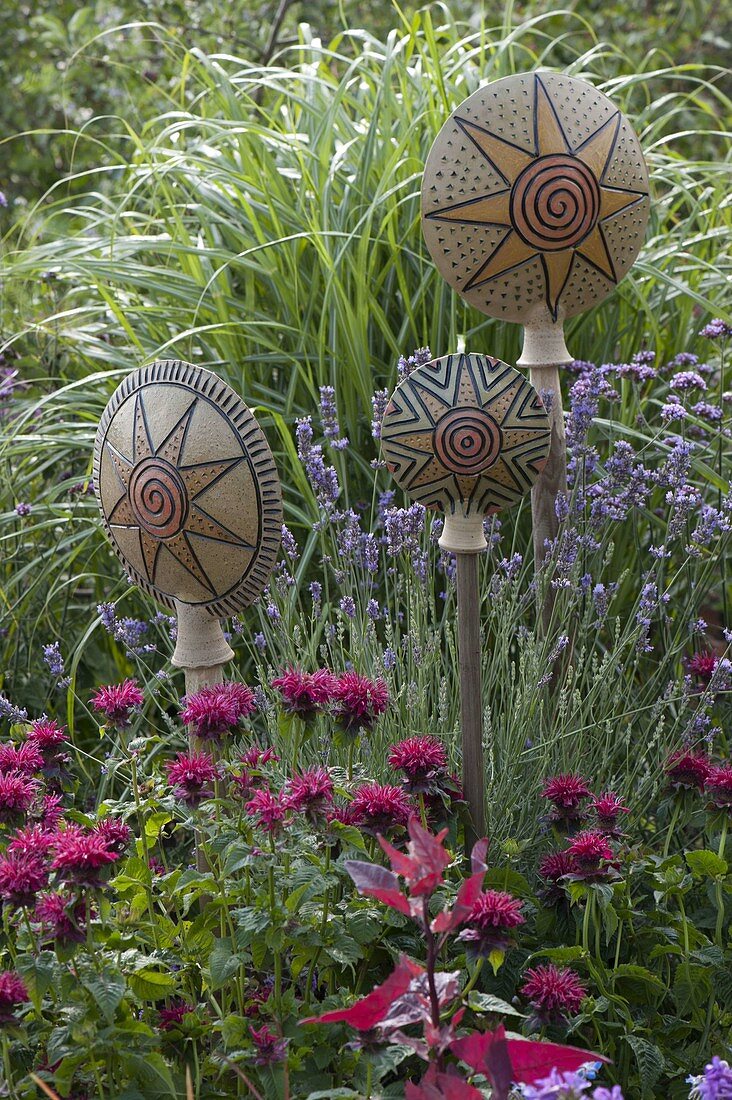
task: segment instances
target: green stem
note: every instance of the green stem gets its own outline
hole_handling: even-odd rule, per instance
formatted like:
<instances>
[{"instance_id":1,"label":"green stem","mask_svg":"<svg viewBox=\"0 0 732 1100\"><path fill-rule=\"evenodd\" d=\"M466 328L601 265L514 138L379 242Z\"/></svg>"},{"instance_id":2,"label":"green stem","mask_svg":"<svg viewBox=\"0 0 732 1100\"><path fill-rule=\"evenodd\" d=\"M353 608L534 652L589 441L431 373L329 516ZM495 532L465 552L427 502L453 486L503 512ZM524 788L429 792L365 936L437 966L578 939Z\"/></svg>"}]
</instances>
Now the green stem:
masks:
<instances>
[{"instance_id":1,"label":"green stem","mask_svg":"<svg viewBox=\"0 0 732 1100\"><path fill-rule=\"evenodd\" d=\"M720 859L724 859L726 844L728 825L728 816L725 814L723 821L718 851L718 855Z\"/></svg>"},{"instance_id":2,"label":"green stem","mask_svg":"<svg viewBox=\"0 0 732 1100\"><path fill-rule=\"evenodd\" d=\"M593 897L589 892L587 896L583 919L582 940L583 949L589 954L589 939L590 913Z\"/></svg>"},{"instance_id":3,"label":"green stem","mask_svg":"<svg viewBox=\"0 0 732 1100\"><path fill-rule=\"evenodd\" d=\"M463 1001L476 984L480 975L484 959L483 957L479 957L470 979L462 991L461 996Z\"/></svg>"},{"instance_id":4,"label":"green stem","mask_svg":"<svg viewBox=\"0 0 732 1100\"><path fill-rule=\"evenodd\" d=\"M0 1033L2 1040L3 1066L4 1075L8 1089L8 1096L12 1098L18 1098L16 1093L12 1076L12 1063L10 1055L9 1041L7 1033L4 1029L0 1029Z\"/></svg>"},{"instance_id":5,"label":"green stem","mask_svg":"<svg viewBox=\"0 0 732 1100\"><path fill-rule=\"evenodd\" d=\"M353 775L353 763L355 747L355 738L352 737L349 743L347 761L347 773L349 782L352 781Z\"/></svg>"},{"instance_id":6,"label":"green stem","mask_svg":"<svg viewBox=\"0 0 732 1100\"><path fill-rule=\"evenodd\" d=\"M663 852L663 856L664 860L668 856L671 842L671 839L681 811L681 801L677 798L674 808L670 824L666 835Z\"/></svg>"}]
</instances>

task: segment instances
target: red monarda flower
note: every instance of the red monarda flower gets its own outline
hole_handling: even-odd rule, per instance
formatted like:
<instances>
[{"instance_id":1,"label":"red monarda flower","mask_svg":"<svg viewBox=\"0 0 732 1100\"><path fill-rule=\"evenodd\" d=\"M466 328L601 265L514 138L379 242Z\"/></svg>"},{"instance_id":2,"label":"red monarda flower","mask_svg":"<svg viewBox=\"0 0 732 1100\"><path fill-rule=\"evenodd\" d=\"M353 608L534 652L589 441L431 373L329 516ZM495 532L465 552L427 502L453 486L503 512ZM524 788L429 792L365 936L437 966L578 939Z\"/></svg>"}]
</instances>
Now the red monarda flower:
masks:
<instances>
[{"instance_id":1,"label":"red monarda flower","mask_svg":"<svg viewBox=\"0 0 732 1100\"><path fill-rule=\"evenodd\" d=\"M175 797L191 806L197 806L202 800L213 796L213 789L211 785L219 776L219 770L211 757L205 753L179 753L174 760L165 762L169 783L173 790Z\"/></svg>"},{"instance_id":2,"label":"red monarda flower","mask_svg":"<svg viewBox=\"0 0 732 1100\"><path fill-rule=\"evenodd\" d=\"M689 672L697 678L701 683L706 684L710 682L720 660L711 651L705 651L694 655L688 662L688 666Z\"/></svg>"},{"instance_id":3,"label":"red monarda flower","mask_svg":"<svg viewBox=\"0 0 732 1100\"><path fill-rule=\"evenodd\" d=\"M71 826L55 835L54 848L55 853L51 866L63 881L94 887L101 885L101 873L106 866L120 859L120 853L111 850L103 836L96 832L90 832L75 826Z\"/></svg>"},{"instance_id":4,"label":"red monarda flower","mask_svg":"<svg viewBox=\"0 0 732 1100\"><path fill-rule=\"evenodd\" d=\"M30 998L24 982L16 973L9 971L1 971L0 976L0 1025L15 1023L14 1010L17 1006L29 1002Z\"/></svg>"},{"instance_id":5,"label":"red monarda flower","mask_svg":"<svg viewBox=\"0 0 732 1100\"><path fill-rule=\"evenodd\" d=\"M60 795L52 794L47 794L43 797L41 819L44 829L50 830L55 828L61 819L63 811L62 806L62 799Z\"/></svg>"},{"instance_id":6,"label":"red monarda flower","mask_svg":"<svg viewBox=\"0 0 732 1100\"><path fill-rule=\"evenodd\" d=\"M565 774L548 778L545 782L541 793L543 798L548 800L561 809L575 809L592 794L586 782L581 776L574 774Z\"/></svg>"},{"instance_id":7,"label":"red monarda flower","mask_svg":"<svg viewBox=\"0 0 732 1100\"><path fill-rule=\"evenodd\" d=\"M427 793L445 774L447 767L447 757L444 745L434 736L415 736L401 741L390 747L388 758L390 766L394 769L404 771L406 778L405 788L411 793Z\"/></svg>"},{"instance_id":8,"label":"red monarda flower","mask_svg":"<svg viewBox=\"0 0 732 1100\"><path fill-rule=\"evenodd\" d=\"M370 730L378 717L386 710L389 700L387 685L383 679L373 681L352 671L340 674L334 692L336 702L335 719L347 732L356 732L360 729Z\"/></svg>"},{"instance_id":9,"label":"red monarda flower","mask_svg":"<svg viewBox=\"0 0 732 1100\"><path fill-rule=\"evenodd\" d=\"M69 742L65 727L59 725L56 721L43 717L32 722L27 734L28 741L36 745L43 753L55 751L59 745Z\"/></svg>"},{"instance_id":10,"label":"red monarda flower","mask_svg":"<svg viewBox=\"0 0 732 1100\"><path fill-rule=\"evenodd\" d=\"M525 972L525 981L520 991L527 999L535 1010L535 1015L541 1024L560 1023L564 1017L576 1014L587 994L587 990L577 974L569 968L563 968L550 964L538 966Z\"/></svg>"},{"instance_id":11,"label":"red monarda flower","mask_svg":"<svg viewBox=\"0 0 732 1100\"><path fill-rule=\"evenodd\" d=\"M604 833L598 830L585 830L575 836L567 851L574 859L579 869L580 873L585 871L598 869L602 861L607 861L613 859L613 852Z\"/></svg>"},{"instance_id":12,"label":"red monarda flower","mask_svg":"<svg viewBox=\"0 0 732 1100\"><path fill-rule=\"evenodd\" d=\"M132 711L143 704L144 698L136 679L127 679L120 684L114 685L107 685L100 688L91 699L91 703L94 709L104 714L108 722L119 729L123 729L129 726Z\"/></svg>"},{"instance_id":13,"label":"red monarda flower","mask_svg":"<svg viewBox=\"0 0 732 1100\"><path fill-rule=\"evenodd\" d=\"M406 825L413 810L406 794L401 787L368 782L357 789L351 802L349 815L351 823L358 825L371 833L385 833L396 827Z\"/></svg>"},{"instance_id":14,"label":"red monarda flower","mask_svg":"<svg viewBox=\"0 0 732 1100\"><path fill-rule=\"evenodd\" d=\"M118 855L124 853L128 846L132 833L130 828L120 820L112 818L104 818L94 826L94 833L102 837L110 850Z\"/></svg>"},{"instance_id":15,"label":"red monarda flower","mask_svg":"<svg viewBox=\"0 0 732 1100\"><path fill-rule=\"evenodd\" d=\"M36 903L34 918L40 923L42 931L54 940L64 944L85 941L86 904L75 897L56 892L43 897Z\"/></svg>"},{"instance_id":16,"label":"red monarda flower","mask_svg":"<svg viewBox=\"0 0 732 1100\"><path fill-rule=\"evenodd\" d=\"M732 763L726 763L711 768L707 777L705 787L705 792L710 798L714 807L721 809L732 809Z\"/></svg>"},{"instance_id":17,"label":"red monarda flower","mask_svg":"<svg viewBox=\"0 0 732 1100\"><path fill-rule=\"evenodd\" d=\"M617 821L620 815L630 812L630 808L624 805L621 798L612 792L606 792L592 800L592 807L595 812L600 828L609 835L618 836L619 832Z\"/></svg>"},{"instance_id":18,"label":"red monarda flower","mask_svg":"<svg viewBox=\"0 0 732 1100\"><path fill-rule=\"evenodd\" d=\"M16 772L17 773L0 774L0 822L7 823L13 823L23 816L31 806L38 792L38 785L36 781Z\"/></svg>"},{"instance_id":19,"label":"red monarda flower","mask_svg":"<svg viewBox=\"0 0 732 1100\"><path fill-rule=\"evenodd\" d=\"M577 863L569 851L562 851L549 854L542 858L538 870L540 877L550 882L556 883L566 875L577 871Z\"/></svg>"},{"instance_id":20,"label":"red monarda flower","mask_svg":"<svg viewBox=\"0 0 732 1100\"><path fill-rule=\"evenodd\" d=\"M48 873L44 859L36 855L31 855L16 851L7 853L0 860L0 897L7 903L19 906L33 906L37 893L48 883Z\"/></svg>"},{"instance_id":21,"label":"red monarda flower","mask_svg":"<svg viewBox=\"0 0 732 1100\"><path fill-rule=\"evenodd\" d=\"M169 1007L158 1010L158 1028L163 1031L171 1030L180 1026L183 1022L185 1015L195 1012L195 1006L183 1000L174 1001Z\"/></svg>"},{"instance_id":22,"label":"red monarda flower","mask_svg":"<svg viewBox=\"0 0 732 1100\"><path fill-rule=\"evenodd\" d=\"M193 726L196 736L202 739L217 738L235 728L240 720L249 716L256 708L254 692L245 684L237 682L226 682L203 687L200 691L185 698L181 716L182 721Z\"/></svg>"},{"instance_id":23,"label":"red monarda flower","mask_svg":"<svg viewBox=\"0 0 732 1100\"><path fill-rule=\"evenodd\" d=\"M298 811L303 811L309 819L316 820L333 802L334 783L326 768L319 767L306 770L300 774L293 776L289 782L287 801L288 808Z\"/></svg>"},{"instance_id":24,"label":"red monarda flower","mask_svg":"<svg viewBox=\"0 0 732 1100\"><path fill-rule=\"evenodd\" d=\"M14 772L26 775L31 775L41 770L44 762L43 754L38 746L29 741L27 741L18 746L11 742L0 744L0 773Z\"/></svg>"},{"instance_id":25,"label":"red monarda flower","mask_svg":"<svg viewBox=\"0 0 732 1100\"><path fill-rule=\"evenodd\" d=\"M664 770L668 778L669 786L676 790L688 789L702 791L711 768L711 764L706 754L686 749L681 749L671 754L665 764Z\"/></svg>"},{"instance_id":26,"label":"red monarda flower","mask_svg":"<svg viewBox=\"0 0 732 1100\"><path fill-rule=\"evenodd\" d=\"M493 890L488 890L479 895L465 921L466 926L457 938L467 943L467 952L473 956L486 957L494 950L504 951L511 943L511 930L526 922L522 913L523 901L506 892Z\"/></svg>"},{"instance_id":27,"label":"red monarda flower","mask_svg":"<svg viewBox=\"0 0 732 1100\"><path fill-rule=\"evenodd\" d=\"M40 824L33 824L19 830L12 836L8 844L7 853L15 853L45 859L54 844L54 835Z\"/></svg>"},{"instance_id":28,"label":"red monarda flower","mask_svg":"<svg viewBox=\"0 0 732 1100\"><path fill-rule=\"evenodd\" d=\"M311 719L333 699L337 681L336 677L327 669L320 669L310 673L291 667L282 672L280 676L271 681L271 686L277 690L282 698L284 709L306 721Z\"/></svg>"},{"instance_id":29,"label":"red monarda flower","mask_svg":"<svg viewBox=\"0 0 732 1100\"><path fill-rule=\"evenodd\" d=\"M256 1050L254 1064L258 1066L267 1066L284 1061L286 1057L287 1045L287 1040L272 1032L265 1023L259 1030L250 1027L250 1035Z\"/></svg>"},{"instance_id":30,"label":"red monarda flower","mask_svg":"<svg viewBox=\"0 0 732 1100\"><path fill-rule=\"evenodd\" d=\"M263 749L255 745L241 754L240 760L243 765L248 768L260 768L271 761L278 762L280 758L272 748Z\"/></svg>"},{"instance_id":31,"label":"red monarda flower","mask_svg":"<svg viewBox=\"0 0 732 1100\"><path fill-rule=\"evenodd\" d=\"M252 798L245 806L246 813L255 820L255 825L272 834L278 832L285 820L287 808L284 798L280 795L273 795L270 790L260 789L255 792Z\"/></svg>"}]
</instances>

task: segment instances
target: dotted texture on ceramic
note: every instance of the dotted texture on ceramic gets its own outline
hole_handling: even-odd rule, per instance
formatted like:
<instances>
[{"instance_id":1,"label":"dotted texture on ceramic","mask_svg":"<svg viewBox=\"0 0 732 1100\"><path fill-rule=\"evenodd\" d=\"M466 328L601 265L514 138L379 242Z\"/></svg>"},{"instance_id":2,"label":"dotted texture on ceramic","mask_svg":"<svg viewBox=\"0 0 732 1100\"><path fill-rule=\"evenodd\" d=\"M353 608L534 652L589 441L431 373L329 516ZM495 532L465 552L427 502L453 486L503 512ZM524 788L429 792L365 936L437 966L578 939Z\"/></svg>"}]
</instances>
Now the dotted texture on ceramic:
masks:
<instances>
[{"instance_id":1,"label":"dotted texture on ceramic","mask_svg":"<svg viewBox=\"0 0 732 1100\"><path fill-rule=\"evenodd\" d=\"M213 616L224 617L240 611L254 601L266 584L277 556L281 538L282 510L279 478L268 443L257 421L238 395L214 373L178 360L162 360L129 374L113 394L102 416L97 433L94 454L94 482L105 527L115 551L134 582L170 608L175 600L208 608Z\"/></svg>"},{"instance_id":2,"label":"dotted texture on ceramic","mask_svg":"<svg viewBox=\"0 0 732 1100\"><path fill-rule=\"evenodd\" d=\"M398 484L417 502L446 513L489 514L514 504L531 487L545 465L550 450L551 430L549 417L535 389L520 372L501 361L477 354L456 354L438 358L414 370L394 391L382 421L381 440L383 457Z\"/></svg>"},{"instance_id":3,"label":"dotted texture on ceramic","mask_svg":"<svg viewBox=\"0 0 732 1100\"><path fill-rule=\"evenodd\" d=\"M634 262L643 242L650 207L648 175L640 144L627 119L605 95L581 79L553 73L530 73L500 79L480 89L460 104L442 127L427 158L422 187L422 227L427 246L441 274L471 305L492 316L525 324L561 320L593 306L609 295Z\"/></svg>"}]
</instances>

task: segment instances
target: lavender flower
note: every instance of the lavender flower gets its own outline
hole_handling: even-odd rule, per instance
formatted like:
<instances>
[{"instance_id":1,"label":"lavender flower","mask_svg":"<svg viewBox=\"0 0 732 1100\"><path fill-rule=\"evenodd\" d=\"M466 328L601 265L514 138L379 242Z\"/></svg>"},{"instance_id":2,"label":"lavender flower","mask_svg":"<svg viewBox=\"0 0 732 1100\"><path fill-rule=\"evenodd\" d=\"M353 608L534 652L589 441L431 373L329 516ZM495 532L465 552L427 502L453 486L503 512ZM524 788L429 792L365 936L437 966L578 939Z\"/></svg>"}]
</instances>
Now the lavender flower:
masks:
<instances>
[{"instance_id":1,"label":"lavender flower","mask_svg":"<svg viewBox=\"0 0 732 1100\"><path fill-rule=\"evenodd\" d=\"M28 715L26 708L17 708L9 699L0 693L0 718L7 718L13 724L22 723L27 721Z\"/></svg>"},{"instance_id":2,"label":"lavender flower","mask_svg":"<svg viewBox=\"0 0 732 1100\"><path fill-rule=\"evenodd\" d=\"M689 1100L730 1100L732 1096L732 1068L727 1061L714 1056L701 1075L688 1077L686 1082L693 1086L689 1096Z\"/></svg>"},{"instance_id":3,"label":"lavender flower","mask_svg":"<svg viewBox=\"0 0 732 1100\"><path fill-rule=\"evenodd\" d=\"M334 387L326 385L320 387L320 403L321 425L323 429L323 434L333 448L337 450L345 449L349 443L348 438L341 437L337 414L337 410Z\"/></svg>"},{"instance_id":4,"label":"lavender flower","mask_svg":"<svg viewBox=\"0 0 732 1100\"><path fill-rule=\"evenodd\" d=\"M299 550L295 539L292 533L287 526L283 524L281 529L282 539L282 547L284 552L290 560L295 561L299 559Z\"/></svg>"},{"instance_id":5,"label":"lavender flower","mask_svg":"<svg viewBox=\"0 0 732 1100\"><path fill-rule=\"evenodd\" d=\"M309 590L313 604L313 611L315 615L319 615L321 610L322 602L322 585L316 581L312 581L309 586Z\"/></svg>"},{"instance_id":6,"label":"lavender flower","mask_svg":"<svg viewBox=\"0 0 732 1100\"><path fill-rule=\"evenodd\" d=\"M414 369L431 361L432 357L429 347L417 348L412 355L408 357L400 356L397 365L399 382L403 381L411 374Z\"/></svg>"},{"instance_id":7,"label":"lavender flower","mask_svg":"<svg viewBox=\"0 0 732 1100\"><path fill-rule=\"evenodd\" d=\"M313 442L312 420L309 416L296 421L296 436L298 457L302 463L318 503L326 512L330 513L340 494L340 487L335 469L325 463L321 445Z\"/></svg>"},{"instance_id":8,"label":"lavender flower","mask_svg":"<svg viewBox=\"0 0 732 1100\"><path fill-rule=\"evenodd\" d=\"M263 633L259 632L254 635L253 641L255 646L261 654L266 648L267 644L266 639Z\"/></svg>"},{"instance_id":9,"label":"lavender flower","mask_svg":"<svg viewBox=\"0 0 732 1100\"><path fill-rule=\"evenodd\" d=\"M340 600L339 605L340 609L346 616L352 620L356 617L356 606L353 597L345 596Z\"/></svg>"},{"instance_id":10,"label":"lavender flower","mask_svg":"<svg viewBox=\"0 0 732 1100\"><path fill-rule=\"evenodd\" d=\"M710 322L700 331L699 335L705 338L714 340L717 339L724 339L732 336L732 325L719 318L715 318Z\"/></svg>"},{"instance_id":11,"label":"lavender flower","mask_svg":"<svg viewBox=\"0 0 732 1100\"><path fill-rule=\"evenodd\" d=\"M380 440L382 423L389 400L389 391L386 389L376 390L371 399L372 409L372 418L371 427L372 435L375 440Z\"/></svg>"},{"instance_id":12,"label":"lavender flower","mask_svg":"<svg viewBox=\"0 0 732 1100\"><path fill-rule=\"evenodd\" d=\"M23 517L27 516L31 513L32 509L31 504L24 502L19 502L15 508L16 513L19 517Z\"/></svg>"}]
</instances>

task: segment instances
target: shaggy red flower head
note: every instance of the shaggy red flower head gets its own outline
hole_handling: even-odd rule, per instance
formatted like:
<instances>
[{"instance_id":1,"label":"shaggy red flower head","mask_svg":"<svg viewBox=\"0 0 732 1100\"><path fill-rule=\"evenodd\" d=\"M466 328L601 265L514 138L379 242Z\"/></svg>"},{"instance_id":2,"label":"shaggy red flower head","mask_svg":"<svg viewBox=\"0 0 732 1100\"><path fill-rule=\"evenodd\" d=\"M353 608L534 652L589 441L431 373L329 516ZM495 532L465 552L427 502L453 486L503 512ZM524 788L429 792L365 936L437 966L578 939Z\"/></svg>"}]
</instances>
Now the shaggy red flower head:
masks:
<instances>
[{"instance_id":1,"label":"shaggy red flower head","mask_svg":"<svg viewBox=\"0 0 732 1100\"><path fill-rule=\"evenodd\" d=\"M36 855L31 855L20 852L10 852L0 859L0 896L7 903L18 906L28 906L33 905L37 894L48 882L48 873L44 859Z\"/></svg>"},{"instance_id":2,"label":"shaggy red flower head","mask_svg":"<svg viewBox=\"0 0 732 1100\"><path fill-rule=\"evenodd\" d=\"M62 799L60 795L52 794L48 794L43 797L42 804L41 821L44 829L52 830L58 825L62 818Z\"/></svg>"},{"instance_id":3,"label":"shaggy red flower head","mask_svg":"<svg viewBox=\"0 0 732 1100\"><path fill-rule=\"evenodd\" d=\"M0 1025L14 1023L15 1021L14 1010L21 1005L30 1001L28 991L24 982L14 971L1 971L0 976Z\"/></svg>"},{"instance_id":4,"label":"shaggy red flower head","mask_svg":"<svg viewBox=\"0 0 732 1100\"><path fill-rule=\"evenodd\" d=\"M264 750L257 746L253 746L241 755L239 759L241 764L245 765L244 770L238 774L233 774L231 778L240 797L247 797L255 790L268 786L268 780L263 770L264 765L270 762L277 762L281 758L270 748Z\"/></svg>"},{"instance_id":5,"label":"shaggy red flower head","mask_svg":"<svg viewBox=\"0 0 732 1100\"><path fill-rule=\"evenodd\" d=\"M626 814L630 812L630 808L624 805L621 798L612 792L606 792L593 800L591 805L595 812L601 830L607 834L616 837L621 834L617 823L621 814Z\"/></svg>"},{"instance_id":6,"label":"shaggy red flower head","mask_svg":"<svg viewBox=\"0 0 732 1100\"><path fill-rule=\"evenodd\" d=\"M390 747L388 758L390 766L395 770L401 770L406 774L405 789L410 793L428 793L438 787L441 779L445 778L447 766L447 757L443 744L434 736L415 736L401 741Z\"/></svg>"},{"instance_id":7,"label":"shaggy red flower head","mask_svg":"<svg viewBox=\"0 0 732 1100\"><path fill-rule=\"evenodd\" d=\"M102 872L108 865L117 861L120 857L118 853L111 850L103 836L71 825L63 831L56 834L54 844L54 856L51 866L61 880L75 884L96 887L102 884Z\"/></svg>"},{"instance_id":8,"label":"shaggy red flower head","mask_svg":"<svg viewBox=\"0 0 732 1100\"><path fill-rule=\"evenodd\" d=\"M580 776L575 774L564 774L548 778L545 782L541 793L542 797L550 801L555 806L564 810L576 810L591 793L586 781Z\"/></svg>"},{"instance_id":9,"label":"shaggy red flower head","mask_svg":"<svg viewBox=\"0 0 732 1100\"><path fill-rule=\"evenodd\" d=\"M263 749L255 745L240 755L240 760L243 765L248 768L260 768L270 762L277 762L281 759L272 748Z\"/></svg>"},{"instance_id":10,"label":"shaggy red flower head","mask_svg":"<svg viewBox=\"0 0 732 1100\"><path fill-rule=\"evenodd\" d=\"M119 729L124 729L129 726L131 715L134 709L141 706L144 701L143 693L135 679L128 679L119 684L102 686L92 697L91 702L93 708L104 715L109 723Z\"/></svg>"},{"instance_id":11,"label":"shaggy red flower head","mask_svg":"<svg viewBox=\"0 0 732 1100\"><path fill-rule=\"evenodd\" d=\"M99 821L94 827L94 833L104 839L110 851L118 855L125 852L129 844L132 835L131 828L117 818L106 818Z\"/></svg>"},{"instance_id":12,"label":"shaggy red flower head","mask_svg":"<svg viewBox=\"0 0 732 1100\"><path fill-rule=\"evenodd\" d=\"M712 766L706 754L686 749L681 749L671 754L664 765L664 770L668 778L668 785L675 790L703 790Z\"/></svg>"},{"instance_id":13,"label":"shaggy red flower head","mask_svg":"<svg viewBox=\"0 0 732 1100\"><path fill-rule=\"evenodd\" d=\"M352 671L340 674L333 694L336 701L335 719L344 730L355 733L360 729L370 730L378 718L387 708L389 701L387 685L383 679L373 681Z\"/></svg>"},{"instance_id":14,"label":"shaggy red flower head","mask_svg":"<svg viewBox=\"0 0 732 1100\"><path fill-rule=\"evenodd\" d=\"M54 835L40 824L32 824L18 830L11 838L8 844L7 853L16 853L42 859L46 858L54 844Z\"/></svg>"},{"instance_id":15,"label":"shaggy red flower head","mask_svg":"<svg viewBox=\"0 0 732 1100\"><path fill-rule=\"evenodd\" d=\"M169 783L176 798L192 806L197 806L202 800L212 797L214 792L212 785L220 775L218 767L207 753L181 753L176 756L175 760L165 762Z\"/></svg>"},{"instance_id":16,"label":"shaggy red flower head","mask_svg":"<svg viewBox=\"0 0 732 1100\"><path fill-rule=\"evenodd\" d=\"M14 772L25 775L32 775L42 769L44 762L44 758L39 746L27 741L18 746L11 742L0 744L0 773Z\"/></svg>"},{"instance_id":17,"label":"shaggy red flower head","mask_svg":"<svg viewBox=\"0 0 732 1100\"><path fill-rule=\"evenodd\" d=\"M64 944L84 941L85 935L86 906L84 901L78 901L75 897L56 892L42 897L36 904L34 916L41 927L41 933L58 942Z\"/></svg>"},{"instance_id":18,"label":"shaggy red flower head","mask_svg":"<svg viewBox=\"0 0 732 1100\"><path fill-rule=\"evenodd\" d=\"M720 660L711 651L706 651L698 653L688 660L688 670L694 676L703 684L709 684Z\"/></svg>"},{"instance_id":19,"label":"shaggy red flower head","mask_svg":"<svg viewBox=\"0 0 732 1100\"><path fill-rule=\"evenodd\" d=\"M186 1015L195 1012L195 1005L182 1000L178 1000L173 1002L170 1006L159 1010L158 1015L158 1028L162 1031L166 1031L180 1027Z\"/></svg>"},{"instance_id":20,"label":"shaggy red flower head","mask_svg":"<svg viewBox=\"0 0 732 1100\"><path fill-rule=\"evenodd\" d=\"M60 726L56 721L44 717L33 721L27 733L27 740L38 746L43 753L54 752L59 746L68 742L68 736L64 726Z\"/></svg>"},{"instance_id":21,"label":"shaggy red flower head","mask_svg":"<svg viewBox=\"0 0 732 1100\"><path fill-rule=\"evenodd\" d=\"M202 688L199 692L186 696L180 719L185 723L193 726L196 736L202 739L215 739L229 732L256 709L255 693L245 684L238 682L224 682Z\"/></svg>"},{"instance_id":22,"label":"shaggy red flower head","mask_svg":"<svg viewBox=\"0 0 732 1100\"><path fill-rule=\"evenodd\" d=\"M487 890L478 896L465 920L466 927L459 933L458 939L466 943L468 953L472 956L487 957L494 951L503 951L512 944L511 931L524 923L526 918L522 915L523 901L506 892L493 890Z\"/></svg>"},{"instance_id":23,"label":"shaggy red flower head","mask_svg":"<svg viewBox=\"0 0 732 1100\"><path fill-rule=\"evenodd\" d=\"M397 827L406 825L413 810L407 796L402 787L372 783L367 783L356 789L350 807L350 821L371 833L385 833Z\"/></svg>"},{"instance_id":24,"label":"shaggy red flower head","mask_svg":"<svg viewBox=\"0 0 732 1100\"><path fill-rule=\"evenodd\" d=\"M567 851L574 859L578 867L580 873L599 870L603 862L612 860L613 852L604 833L598 830L585 830L575 836Z\"/></svg>"},{"instance_id":25,"label":"shaggy red flower head","mask_svg":"<svg viewBox=\"0 0 732 1100\"><path fill-rule=\"evenodd\" d=\"M307 721L313 718L333 699L338 679L327 669L319 669L312 673L305 672L292 666L282 671L280 676L271 681L271 686L279 692L285 711Z\"/></svg>"},{"instance_id":26,"label":"shaggy red flower head","mask_svg":"<svg viewBox=\"0 0 732 1100\"><path fill-rule=\"evenodd\" d=\"M252 798L245 806L245 811L247 815L255 819L255 825L272 835L280 830L286 819L287 807L283 794L274 795L269 790L261 789L255 792Z\"/></svg>"},{"instance_id":27,"label":"shaggy red flower head","mask_svg":"<svg viewBox=\"0 0 732 1100\"><path fill-rule=\"evenodd\" d=\"M315 821L322 815L333 802L334 785L331 776L325 768L320 767L306 770L290 779L288 786L287 803L288 808L297 811L304 812L308 819Z\"/></svg>"},{"instance_id":28,"label":"shaggy red flower head","mask_svg":"<svg viewBox=\"0 0 732 1100\"><path fill-rule=\"evenodd\" d=\"M19 773L0 774L0 822L11 824L19 820L26 813L33 803L39 789L37 782Z\"/></svg>"},{"instance_id":29,"label":"shaggy red flower head","mask_svg":"<svg viewBox=\"0 0 732 1100\"><path fill-rule=\"evenodd\" d=\"M525 972L525 981L520 991L534 1008L536 1020L542 1024L561 1023L564 1017L577 1014L588 990L574 970L549 964L530 969Z\"/></svg>"},{"instance_id":30,"label":"shaggy red flower head","mask_svg":"<svg viewBox=\"0 0 732 1100\"><path fill-rule=\"evenodd\" d=\"M726 763L711 768L706 780L705 792L711 799L713 806L719 809L732 809L732 763Z\"/></svg>"},{"instance_id":31,"label":"shaggy red flower head","mask_svg":"<svg viewBox=\"0 0 732 1100\"><path fill-rule=\"evenodd\" d=\"M258 1066L267 1066L284 1061L286 1057L287 1047L287 1039L280 1037L265 1024L259 1029L250 1028L250 1036L255 1047L256 1052L253 1063Z\"/></svg>"},{"instance_id":32,"label":"shaggy red flower head","mask_svg":"<svg viewBox=\"0 0 732 1100\"><path fill-rule=\"evenodd\" d=\"M543 857L539 864L538 871L539 875L547 884L538 891L538 896L548 905L559 905L567 902L567 896L560 881L567 875L577 875L579 868L572 855L564 851L549 854Z\"/></svg>"}]
</instances>

